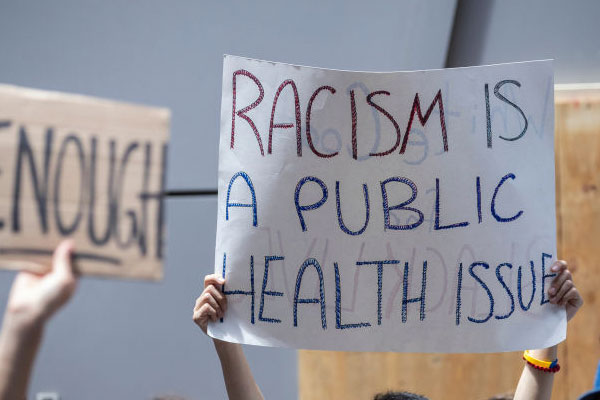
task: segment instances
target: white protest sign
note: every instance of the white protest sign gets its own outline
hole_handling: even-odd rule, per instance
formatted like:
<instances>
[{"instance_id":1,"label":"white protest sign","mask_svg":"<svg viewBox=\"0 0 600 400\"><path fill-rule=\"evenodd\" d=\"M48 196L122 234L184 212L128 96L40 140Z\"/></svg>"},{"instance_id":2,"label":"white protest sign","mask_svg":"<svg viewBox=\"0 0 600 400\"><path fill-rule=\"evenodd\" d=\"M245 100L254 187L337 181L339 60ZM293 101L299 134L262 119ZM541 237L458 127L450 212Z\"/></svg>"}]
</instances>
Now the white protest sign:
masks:
<instances>
[{"instance_id":1,"label":"white protest sign","mask_svg":"<svg viewBox=\"0 0 600 400\"><path fill-rule=\"evenodd\" d=\"M553 69L550 61L413 72L375 73L327 70L225 56L223 73L218 208L215 272L225 276L229 307L224 320L209 325L210 336L240 343L301 348L364 351L441 352L493 352L546 347L565 339L565 311L549 303L547 293L552 277L550 266L556 258L553 132Z\"/></svg>"}]
</instances>

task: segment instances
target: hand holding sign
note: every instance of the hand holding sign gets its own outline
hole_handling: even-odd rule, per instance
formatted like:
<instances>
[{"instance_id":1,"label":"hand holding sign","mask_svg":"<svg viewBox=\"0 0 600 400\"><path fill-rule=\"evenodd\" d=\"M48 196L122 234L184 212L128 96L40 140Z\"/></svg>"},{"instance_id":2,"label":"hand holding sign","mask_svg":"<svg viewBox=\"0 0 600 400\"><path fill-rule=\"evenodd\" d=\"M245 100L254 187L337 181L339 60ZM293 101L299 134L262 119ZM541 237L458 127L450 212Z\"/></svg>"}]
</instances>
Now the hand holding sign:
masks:
<instances>
[{"instance_id":1,"label":"hand holding sign","mask_svg":"<svg viewBox=\"0 0 600 400\"><path fill-rule=\"evenodd\" d=\"M232 399L251 399L262 400L263 398L261 391L255 381L242 349L239 344L225 342L214 338L213 341L219 357L227 390L228 397ZM193 311L193 320L206 335L209 321L213 322L217 322L219 318L223 318L227 310L227 299L222 292L222 287L225 283L224 279L214 274L206 276L204 280L204 289L201 295L197 299Z\"/></svg>"},{"instance_id":2,"label":"hand holding sign","mask_svg":"<svg viewBox=\"0 0 600 400\"><path fill-rule=\"evenodd\" d=\"M193 316L194 322L201 328L204 333L207 333L207 328L209 320L215 322L220 318L222 318L227 308L227 299L221 290L222 286L225 282L224 279L214 274L206 276L204 280L204 290L201 295L197 298L194 309Z\"/></svg>"},{"instance_id":3,"label":"hand holding sign","mask_svg":"<svg viewBox=\"0 0 600 400\"><path fill-rule=\"evenodd\" d=\"M72 260L73 242L68 240L63 242L55 249L49 272L42 274L36 274L24 271L18 273L11 288L0 334L0 399L14 399L27 397L27 387L33 364L43 335L44 327L49 318L68 302L75 291L77 280L73 270Z\"/></svg>"},{"instance_id":4,"label":"hand holding sign","mask_svg":"<svg viewBox=\"0 0 600 400\"><path fill-rule=\"evenodd\" d=\"M249 368L244 354L240 345L214 339L214 343L219 356L228 392L231 398L263 398ZM572 277L565 261L556 261L550 269L557 274L552 281L548 293L551 302L566 307L568 321L572 318L581 306L583 301L573 282ZM194 320L206 334L206 326L209 320L215 323L219 317L225 317L226 299L214 291L224 283L222 279L213 274L205 276L205 291L198 297L194 311ZM549 398L552 390L553 379L552 375L535 369L530 365L526 363L514 397L516 399L543 398ZM542 360L554 360L557 356L557 345L548 348L533 350L529 352L532 356ZM374 399L387 398L392 393L376 395ZM426 398L417 395L413 397ZM213 305L218 302L217 308Z\"/></svg>"},{"instance_id":5,"label":"hand holding sign","mask_svg":"<svg viewBox=\"0 0 600 400\"><path fill-rule=\"evenodd\" d=\"M74 242L67 240L60 243L54 252L51 268L47 274L39 275L24 271L18 273L12 285L7 304L7 312L12 316L13 320L17 320L25 326L41 326L60 308L68 301L75 291L77 280L73 270L72 255Z\"/></svg>"},{"instance_id":6,"label":"hand holding sign","mask_svg":"<svg viewBox=\"0 0 600 400\"><path fill-rule=\"evenodd\" d=\"M565 261L559 260L553 264L551 271L556 274L548 291L549 297L549 301L560 306L565 306L567 318L567 321L570 321L583 304L583 300L572 280L572 276Z\"/></svg>"}]
</instances>

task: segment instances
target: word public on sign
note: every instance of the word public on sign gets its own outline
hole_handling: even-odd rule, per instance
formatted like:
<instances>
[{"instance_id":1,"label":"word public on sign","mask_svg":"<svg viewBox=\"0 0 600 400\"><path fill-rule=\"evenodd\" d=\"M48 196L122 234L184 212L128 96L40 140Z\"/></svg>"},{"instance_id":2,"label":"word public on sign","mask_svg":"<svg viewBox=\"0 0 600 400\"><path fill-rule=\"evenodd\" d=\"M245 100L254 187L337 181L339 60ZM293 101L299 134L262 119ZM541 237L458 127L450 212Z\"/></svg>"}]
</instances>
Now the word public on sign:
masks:
<instances>
[{"instance_id":1,"label":"word public on sign","mask_svg":"<svg viewBox=\"0 0 600 400\"><path fill-rule=\"evenodd\" d=\"M565 310L548 302L547 291L554 275L549 269L556 257L554 158L553 68L550 60L442 70L378 73L329 70L225 56L223 71L215 272L227 278L223 290L230 304L224 319L209 325L209 334L219 339L257 345L336 350L422 352L493 352L546 347L565 339Z\"/></svg>"},{"instance_id":2,"label":"word public on sign","mask_svg":"<svg viewBox=\"0 0 600 400\"><path fill-rule=\"evenodd\" d=\"M83 274L130 278L160 279L162 275L164 217L163 199L166 155L170 116L169 110L115 102L83 96L1 85L0 90L0 262L0 267L41 271L50 265L54 247L64 238L74 238L76 245L74 257L76 268Z\"/></svg>"}]
</instances>

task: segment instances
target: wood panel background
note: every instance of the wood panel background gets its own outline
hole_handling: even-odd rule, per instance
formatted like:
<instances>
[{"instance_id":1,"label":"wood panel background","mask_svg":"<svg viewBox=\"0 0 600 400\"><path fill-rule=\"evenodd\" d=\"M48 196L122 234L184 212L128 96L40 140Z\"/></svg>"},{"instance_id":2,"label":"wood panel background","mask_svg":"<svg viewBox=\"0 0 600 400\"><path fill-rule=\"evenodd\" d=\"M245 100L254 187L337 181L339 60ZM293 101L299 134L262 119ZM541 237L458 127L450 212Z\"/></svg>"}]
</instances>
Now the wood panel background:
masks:
<instances>
[{"instance_id":1,"label":"wood panel background","mask_svg":"<svg viewBox=\"0 0 600 400\"><path fill-rule=\"evenodd\" d=\"M586 304L569 325L567 341L559 346L559 358L562 368L555 378L553 400L577 399L578 395L592 388L596 365L600 357L600 310L596 304L600 285L600 261L598 255L600 244L600 90L596 89L556 90L556 115L555 132L557 211L557 236L559 257L568 261L578 288ZM514 392L523 364L520 353L482 354L421 354L365 353L311 351L299 351L299 396L301 400L328 399L369 400L376 393L389 390L404 390L416 392L434 399L488 399L495 395Z\"/></svg>"}]
</instances>

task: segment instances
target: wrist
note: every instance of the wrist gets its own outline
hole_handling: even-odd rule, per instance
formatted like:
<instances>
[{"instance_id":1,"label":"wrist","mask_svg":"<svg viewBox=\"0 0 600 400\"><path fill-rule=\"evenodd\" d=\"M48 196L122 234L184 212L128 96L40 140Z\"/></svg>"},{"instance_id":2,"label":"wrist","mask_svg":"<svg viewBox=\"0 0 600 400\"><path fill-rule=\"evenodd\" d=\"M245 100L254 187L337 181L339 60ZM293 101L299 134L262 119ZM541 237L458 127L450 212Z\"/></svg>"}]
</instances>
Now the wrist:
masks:
<instances>
[{"instance_id":1,"label":"wrist","mask_svg":"<svg viewBox=\"0 0 600 400\"><path fill-rule=\"evenodd\" d=\"M213 342L216 350L220 358L221 357L226 357L241 351L241 345L237 343L233 343L213 338Z\"/></svg>"},{"instance_id":2,"label":"wrist","mask_svg":"<svg viewBox=\"0 0 600 400\"><path fill-rule=\"evenodd\" d=\"M556 345L548 348L535 350L526 350L523 354L523 359L527 364L527 368L538 370L538 372L547 373L555 373L561 370L557 357L557 350Z\"/></svg>"},{"instance_id":3,"label":"wrist","mask_svg":"<svg viewBox=\"0 0 600 400\"><path fill-rule=\"evenodd\" d=\"M546 348L531 350L529 351L531 355L537 359L551 361L557 359L557 345Z\"/></svg>"},{"instance_id":4,"label":"wrist","mask_svg":"<svg viewBox=\"0 0 600 400\"><path fill-rule=\"evenodd\" d=\"M7 308L2 325L2 332L8 332L16 334L20 338L24 338L32 336L32 335L41 334L44 326L44 320L40 317L36 316L35 313L9 308Z\"/></svg>"}]
</instances>

